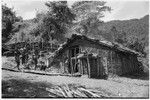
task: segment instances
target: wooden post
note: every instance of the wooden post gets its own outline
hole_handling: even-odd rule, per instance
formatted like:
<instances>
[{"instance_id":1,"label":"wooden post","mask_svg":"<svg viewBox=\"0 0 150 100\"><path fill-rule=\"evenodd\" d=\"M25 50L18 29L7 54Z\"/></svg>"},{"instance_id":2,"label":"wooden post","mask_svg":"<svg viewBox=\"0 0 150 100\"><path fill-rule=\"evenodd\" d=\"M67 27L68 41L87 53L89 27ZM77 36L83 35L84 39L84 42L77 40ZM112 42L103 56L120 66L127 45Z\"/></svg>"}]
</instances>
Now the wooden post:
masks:
<instances>
[{"instance_id":1,"label":"wooden post","mask_svg":"<svg viewBox=\"0 0 150 100\"><path fill-rule=\"evenodd\" d=\"M86 60L87 59L83 59L82 64L83 68L82 66L83 72L83 74L85 74L85 70L86 62L85 64Z\"/></svg>"},{"instance_id":2,"label":"wooden post","mask_svg":"<svg viewBox=\"0 0 150 100\"><path fill-rule=\"evenodd\" d=\"M123 74L127 73L126 72L125 60L124 56L123 58Z\"/></svg>"},{"instance_id":3,"label":"wooden post","mask_svg":"<svg viewBox=\"0 0 150 100\"><path fill-rule=\"evenodd\" d=\"M71 54L71 50L69 48L69 68L71 75L72 73L72 63Z\"/></svg>"},{"instance_id":4,"label":"wooden post","mask_svg":"<svg viewBox=\"0 0 150 100\"><path fill-rule=\"evenodd\" d=\"M100 72L100 68L99 57L95 58L97 59L97 75L99 78Z\"/></svg>"},{"instance_id":5,"label":"wooden post","mask_svg":"<svg viewBox=\"0 0 150 100\"><path fill-rule=\"evenodd\" d=\"M123 72L123 67L122 64L123 66L122 62L122 58L120 52L119 54L120 62L121 74L122 76Z\"/></svg>"},{"instance_id":6,"label":"wooden post","mask_svg":"<svg viewBox=\"0 0 150 100\"><path fill-rule=\"evenodd\" d=\"M71 61L71 74L73 74L73 69L72 58Z\"/></svg>"},{"instance_id":7,"label":"wooden post","mask_svg":"<svg viewBox=\"0 0 150 100\"><path fill-rule=\"evenodd\" d=\"M70 49L70 64L71 74L73 74L73 71L72 66L73 68L72 63L72 56L71 58L72 51Z\"/></svg>"},{"instance_id":8,"label":"wooden post","mask_svg":"<svg viewBox=\"0 0 150 100\"><path fill-rule=\"evenodd\" d=\"M77 64L77 56L76 49L78 48L75 48L75 52L74 53L75 57L75 61L74 70L76 70Z\"/></svg>"},{"instance_id":9,"label":"wooden post","mask_svg":"<svg viewBox=\"0 0 150 100\"><path fill-rule=\"evenodd\" d=\"M83 65L82 61L84 61L80 59L80 61L81 73L83 76Z\"/></svg>"},{"instance_id":10,"label":"wooden post","mask_svg":"<svg viewBox=\"0 0 150 100\"><path fill-rule=\"evenodd\" d=\"M134 68L133 64L133 60L130 55L129 59L130 57L130 71L131 73Z\"/></svg>"},{"instance_id":11,"label":"wooden post","mask_svg":"<svg viewBox=\"0 0 150 100\"><path fill-rule=\"evenodd\" d=\"M52 44L51 42L50 45L51 47L50 47L52 51Z\"/></svg>"},{"instance_id":12,"label":"wooden post","mask_svg":"<svg viewBox=\"0 0 150 100\"><path fill-rule=\"evenodd\" d=\"M63 69L64 67L63 72L64 74L65 72L65 60L63 58Z\"/></svg>"},{"instance_id":13,"label":"wooden post","mask_svg":"<svg viewBox=\"0 0 150 100\"><path fill-rule=\"evenodd\" d=\"M60 66L61 72L62 74L62 62L60 62Z\"/></svg>"},{"instance_id":14,"label":"wooden post","mask_svg":"<svg viewBox=\"0 0 150 100\"><path fill-rule=\"evenodd\" d=\"M113 58L112 60L113 55L113 51L111 51L111 70L112 74L114 74L113 63Z\"/></svg>"},{"instance_id":15,"label":"wooden post","mask_svg":"<svg viewBox=\"0 0 150 100\"><path fill-rule=\"evenodd\" d=\"M103 68L104 70L103 66L104 67L102 63L103 63L102 58L104 57L101 57L99 58L100 62L100 77L104 76L103 75L103 70L104 72Z\"/></svg>"},{"instance_id":16,"label":"wooden post","mask_svg":"<svg viewBox=\"0 0 150 100\"><path fill-rule=\"evenodd\" d=\"M82 60L78 59L79 64L78 65L80 75L81 73L81 61Z\"/></svg>"},{"instance_id":17,"label":"wooden post","mask_svg":"<svg viewBox=\"0 0 150 100\"><path fill-rule=\"evenodd\" d=\"M91 78L90 66L89 55L90 54L87 54L87 58L88 70L88 77Z\"/></svg>"}]
</instances>

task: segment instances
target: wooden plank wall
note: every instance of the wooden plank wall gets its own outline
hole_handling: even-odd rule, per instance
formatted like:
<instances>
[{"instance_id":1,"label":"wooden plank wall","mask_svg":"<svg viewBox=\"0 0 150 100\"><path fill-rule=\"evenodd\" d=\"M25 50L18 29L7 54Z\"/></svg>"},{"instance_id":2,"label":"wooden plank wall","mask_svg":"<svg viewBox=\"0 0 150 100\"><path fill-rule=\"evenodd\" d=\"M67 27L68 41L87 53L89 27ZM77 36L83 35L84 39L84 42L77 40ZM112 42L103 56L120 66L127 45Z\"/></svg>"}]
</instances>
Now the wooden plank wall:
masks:
<instances>
[{"instance_id":1,"label":"wooden plank wall","mask_svg":"<svg viewBox=\"0 0 150 100\"><path fill-rule=\"evenodd\" d=\"M103 57L107 57L107 62L108 60L107 64L109 73L111 73L119 75L125 74L133 72L138 68L137 65L137 60L136 56L131 56L133 57L129 56L128 58L128 55L124 54L123 53L108 49L108 48L103 47L96 44L89 43L88 41L84 41L78 40L80 41L76 41L69 46L80 45L81 49L81 51L83 51L87 49L87 48L92 49L90 53L94 53L98 54L100 58L99 57L97 61L93 61L91 60L92 62L90 62L90 63L92 67L90 67L91 71L90 72L95 76L97 76L102 75L103 68L101 64L101 61ZM80 66L81 66L80 71L83 74L85 74L85 69L86 71L85 65L86 67L85 63L88 63L82 59L80 63L81 63ZM70 52L69 56L71 54ZM93 63L94 62L95 62L95 64ZM96 72L96 75L95 74Z\"/></svg>"},{"instance_id":2,"label":"wooden plank wall","mask_svg":"<svg viewBox=\"0 0 150 100\"><path fill-rule=\"evenodd\" d=\"M136 56L130 55L122 55L120 56L121 58L122 67L121 65L122 75L128 74L132 73L131 74L135 72L135 71L139 69L138 65L138 61Z\"/></svg>"},{"instance_id":3,"label":"wooden plank wall","mask_svg":"<svg viewBox=\"0 0 150 100\"><path fill-rule=\"evenodd\" d=\"M90 74L90 78L97 78L97 70L98 72L97 67L97 63L95 58L90 58L90 68L89 72L90 70L89 76Z\"/></svg>"},{"instance_id":4,"label":"wooden plank wall","mask_svg":"<svg viewBox=\"0 0 150 100\"><path fill-rule=\"evenodd\" d=\"M139 63L137 57L135 56L131 56L133 67L133 72L138 72L140 69L138 63Z\"/></svg>"}]
</instances>

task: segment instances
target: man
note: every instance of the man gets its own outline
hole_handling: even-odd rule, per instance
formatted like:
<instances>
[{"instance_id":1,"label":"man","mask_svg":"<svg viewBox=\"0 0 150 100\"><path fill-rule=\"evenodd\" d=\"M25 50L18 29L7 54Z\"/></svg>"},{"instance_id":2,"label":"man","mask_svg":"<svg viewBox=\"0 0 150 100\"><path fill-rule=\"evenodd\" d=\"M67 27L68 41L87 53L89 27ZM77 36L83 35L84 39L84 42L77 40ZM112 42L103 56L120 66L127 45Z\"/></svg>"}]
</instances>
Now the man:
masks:
<instances>
[{"instance_id":1,"label":"man","mask_svg":"<svg viewBox=\"0 0 150 100\"><path fill-rule=\"evenodd\" d=\"M26 69L30 69L29 65L28 67L29 59L29 51L27 47L24 52L25 54L25 67Z\"/></svg>"},{"instance_id":2,"label":"man","mask_svg":"<svg viewBox=\"0 0 150 100\"><path fill-rule=\"evenodd\" d=\"M65 72L68 73L68 65L69 67L68 63L69 65L68 58L66 58L65 63Z\"/></svg>"},{"instance_id":3,"label":"man","mask_svg":"<svg viewBox=\"0 0 150 100\"><path fill-rule=\"evenodd\" d=\"M104 78L107 79L108 77L108 69L107 62L107 58L105 57L103 57L103 61L102 64L103 62L104 72Z\"/></svg>"},{"instance_id":4,"label":"man","mask_svg":"<svg viewBox=\"0 0 150 100\"><path fill-rule=\"evenodd\" d=\"M34 64L34 68L36 71L37 65L37 60L34 53L33 55L32 53L32 59Z\"/></svg>"},{"instance_id":5,"label":"man","mask_svg":"<svg viewBox=\"0 0 150 100\"><path fill-rule=\"evenodd\" d=\"M39 64L40 62L40 70L41 70L45 71L47 66L46 65L47 62L45 57L44 54L41 54L39 59L38 60Z\"/></svg>"},{"instance_id":6,"label":"man","mask_svg":"<svg viewBox=\"0 0 150 100\"><path fill-rule=\"evenodd\" d=\"M34 50L34 53L32 57L33 60L35 65L35 70L36 70L38 62L38 58L39 54L38 55L38 50Z\"/></svg>"},{"instance_id":7,"label":"man","mask_svg":"<svg viewBox=\"0 0 150 100\"><path fill-rule=\"evenodd\" d=\"M25 66L26 60L26 52L25 48L22 48L22 65Z\"/></svg>"},{"instance_id":8,"label":"man","mask_svg":"<svg viewBox=\"0 0 150 100\"><path fill-rule=\"evenodd\" d=\"M17 66L15 66L19 69L17 70L20 70L19 65L20 67L20 52L16 47L15 53L14 51L15 58L15 62L16 60Z\"/></svg>"}]
</instances>

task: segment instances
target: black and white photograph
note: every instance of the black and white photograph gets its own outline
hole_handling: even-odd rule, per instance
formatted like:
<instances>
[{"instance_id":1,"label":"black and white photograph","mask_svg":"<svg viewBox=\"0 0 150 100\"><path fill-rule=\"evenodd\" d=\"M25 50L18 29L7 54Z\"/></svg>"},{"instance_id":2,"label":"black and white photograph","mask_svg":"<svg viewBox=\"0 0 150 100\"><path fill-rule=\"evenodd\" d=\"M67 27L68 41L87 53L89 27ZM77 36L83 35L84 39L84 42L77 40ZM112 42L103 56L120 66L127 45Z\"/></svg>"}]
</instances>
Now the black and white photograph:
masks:
<instances>
[{"instance_id":1,"label":"black and white photograph","mask_svg":"<svg viewBox=\"0 0 150 100\"><path fill-rule=\"evenodd\" d=\"M43 98L50 99L55 98L68 99L149 99L149 0L74 0L9 0L1 0L1 68L1 98L6 99L10 98L15 99L28 99L30 98L34 99Z\"/></svg>"}]
</instances>

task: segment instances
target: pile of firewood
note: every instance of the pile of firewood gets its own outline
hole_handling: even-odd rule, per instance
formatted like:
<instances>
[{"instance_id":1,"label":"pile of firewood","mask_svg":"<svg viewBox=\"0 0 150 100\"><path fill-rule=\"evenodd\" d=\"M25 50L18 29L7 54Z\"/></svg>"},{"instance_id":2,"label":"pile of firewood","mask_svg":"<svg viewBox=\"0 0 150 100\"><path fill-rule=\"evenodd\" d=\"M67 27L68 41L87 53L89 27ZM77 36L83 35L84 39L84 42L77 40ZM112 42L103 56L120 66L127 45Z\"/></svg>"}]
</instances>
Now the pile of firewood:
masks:
<instances>
[{"instance_id":1,"label":"pile of firewood","mask_svg":"<svg viewBox=\"0 0 150 100\"><path fill-rule=\"evenodd\" d=\"M52 88L46 88L46 91L50 92L49 93L49 97L61 97L65 98L63 97L68 98L68 97L72 98L105 98L109 96L105 94L100 91L99 91L92 89L86 89L85 87L81 86L77 86L71 85L73 86L64 85L62 86L56 86Z\"/></svg>"}]
</instances>

